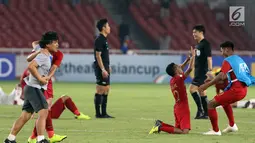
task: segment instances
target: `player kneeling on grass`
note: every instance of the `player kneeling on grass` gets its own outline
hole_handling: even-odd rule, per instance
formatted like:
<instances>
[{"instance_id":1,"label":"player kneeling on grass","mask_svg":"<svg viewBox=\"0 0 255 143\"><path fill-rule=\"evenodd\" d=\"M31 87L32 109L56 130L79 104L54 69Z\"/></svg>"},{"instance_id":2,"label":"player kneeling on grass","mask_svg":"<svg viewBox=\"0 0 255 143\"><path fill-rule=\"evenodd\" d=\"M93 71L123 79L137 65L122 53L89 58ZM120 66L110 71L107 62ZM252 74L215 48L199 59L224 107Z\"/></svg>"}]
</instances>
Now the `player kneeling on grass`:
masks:
<instances>
[{"instance_id":1,"label":"player kneeling on grass","mask_svg":"<svg viewBox=\"0 0 255 143\"><path fill-rule=\"evenodd\" d=\"M167 74L171 76L172 78L170 82L171 90L175 99L174 111L175 119L175 126L171 125L169 125L159 120L156 120L155 126L153 126L153 127L149 133L150 134L154 133L158 133L162 131L172 134L188 134L190 129L191 129L190 124L190 112L188 103L188 99L186 91L185 83L184 82L186 78L190 73L192 71L193 63L195 55L195 51L191 46L191 50L192 56L190 60L189 58L181 65L177 65L174 63L169 64L166 69ZM188 69L184 72L183 73L184 66L190 61Z\"/></svg>"}]
</instances>

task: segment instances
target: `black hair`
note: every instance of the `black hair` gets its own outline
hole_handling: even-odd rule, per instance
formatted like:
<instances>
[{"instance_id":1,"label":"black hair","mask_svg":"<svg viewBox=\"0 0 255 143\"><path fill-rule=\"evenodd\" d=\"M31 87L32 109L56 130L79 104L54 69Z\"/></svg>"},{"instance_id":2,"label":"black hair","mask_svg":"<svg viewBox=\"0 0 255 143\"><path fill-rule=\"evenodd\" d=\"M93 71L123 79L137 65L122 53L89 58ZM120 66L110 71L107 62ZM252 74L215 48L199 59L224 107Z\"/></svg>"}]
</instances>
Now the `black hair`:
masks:
<instances>
[{"instance_id":1,"label":"black hair","mask_svg":"<svg viewBox=\"0 0 255 143\"><path fill-rule=\"evenodd\" d=\"M100 32L101 32L103 28L106 24L107 22L108 24L108 20L106 19L101 19L97 22L96 26Z\"/></svg>"},{"instance_id":2,"label":"black hair","mask_svg":"<svg viewBox=\"0 0 255 143\"><path fill-rule=\"evenodd\" d=\"M49 31L43 34L40 41L39 40L39 44L41 48L45 48L47 44L51 44L53 41L58 40L58 36L57 32L51 31Z\"/></svg>"},{"instance_id":3,"label":"black hair","mask_svg":"<svg viewBox=\"0 0 255 143\"><path fill-rule=\"evenodd\" d=\"M205 33L205 27L202 25L195 25L193 28L193 30L200 31L198 32L203 32L204 35Z\"/></svg>"},{"instance_id":4,"label":"black hair","mask_svg":"<svg viewBox=\"0 0 255 143\"><path fill-rule=\"evenodd\" d=\"M224 42L219 46L222 48L232 48L230 49L234 50L234 46L233 42L230 41L226 41Z\"/></svg>"},{"instance_id":5,"label":"black hair","mask_svg":"<svg viewBox=\"0 0 255 143\"><path fill-rule=\"evenodd\" d=\"M175 73L176 68L176 64L174 63L169 64L166 68L166 73L171 76L173 77L174 76L176 72Z\"/></svg>"}]
</instances>

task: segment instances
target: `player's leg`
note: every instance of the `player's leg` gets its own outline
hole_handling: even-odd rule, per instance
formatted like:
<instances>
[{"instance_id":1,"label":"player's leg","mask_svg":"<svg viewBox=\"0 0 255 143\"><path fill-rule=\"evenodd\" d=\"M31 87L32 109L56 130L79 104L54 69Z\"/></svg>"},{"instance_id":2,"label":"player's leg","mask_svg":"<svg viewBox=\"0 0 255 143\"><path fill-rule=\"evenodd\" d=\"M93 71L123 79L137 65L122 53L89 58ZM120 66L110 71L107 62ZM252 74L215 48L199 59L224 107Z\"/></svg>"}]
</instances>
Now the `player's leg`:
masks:
<instances>
[{"instance_id":1,"label":"player's leg","mask_svg":"<svg viewBox=\"0 0 255 143\"><path fill-rule=\"evenodd\" d=\"M110 89L110 85L107 85L105 89L105 91L103 95L102 96L102 101L101 105L102 111L102 118L116 118L107 114L107 108L108 94Z\"/></svg>"},{"instance_id":2,"label":"player's leg","mask_svg":"<svg viewBox=\"0 0 255 143\"><path fill-rule=\"evenodd\" d=\"M161 123L160 125L156 123L150 131L149 134L158 133L162 132L160 131L166 132L170 134L187 134L189 133L189 129L181 129L177 127L175 127L166 123L162 122Z\"/></svg>"},{"instance_id":3,"label":"player's leg","mask_svg":"<svg viewBox=\"0 0 255 143\"><path fill-rule=\"evenodd\" d=\"M204 111L203 118L206 119L208 118L208 110L207 105L208 107L208 101L209 103L206 93L206 91L201 92L199 94L201 95L201 99L203 110Z\"/></svg>"},{"instance_id":4,"label":"player's leg","mask_svg":"<svg viewBox=\"0 0 255 143\"><path fill-rule=\"evenodd\" d=\"M58 119L62 113L65 109L66 106L73 114L74 114L76 119L92 119L87 115L85 115L79 111L77 107L71 98L72 97L70 97L66 95L62 95L64 96L60 96L62 97L60 98L52 105L51 110L51 115L52 119Z\"/></svg>"},{"instance_id":5,"label":"player's leg","mask_svg":"<svg viewBox=\"0 0 255 143\"><path fill-rule=\"evenodd\" d=\"M14 142L16 139L17 134L19 133L22 128L31 117L32 114L26 111L24 111L20 114L22 115L14 122L13 126L9 135L5 141L5 142L9 143L10 142Z\"/></svg>"},{"instance_id":6,"label":"player's leg","mask_svg":"<svg viewBox=\"0 0 255 143\"><path fill-rule=\"evenodd\" d=\"M195 118L196 119L201 119L199 118L203 116L203 110L201 98L198 91L198 85L194 85L199 83L195 81L195 78L189 88L190 93L192 96L197 106L197 112Z\"/></svg>"},{"instance_id":7,"label":"player's leg","mask_svg":"<svg viewBox=\"0 0 255 143\"><path fill-rule=\"evenodd\" d=\"M67 138L67 136L63 136L55 134L55 133L53 125L51 116L52 114L51 108L49 109L49 113L46 119L46 125L45 129L46 129L48 136L50 142L59 142ZM47 102L50 108L51 106L52 108L52 105L53 95L50 93L48 92L46 93L48 97Z\"/></svg>"},{"instance_id":8,"label":"player's leg","mask_svg":"<svg viewBox=\"0 0 255 143\"><path fill-rule=\"evenodd\" d=\"M234 132L238 131L238 128L236 124L235 124L233 112L232 107L229 103L228 105L223 106L225 112L228 118L229 122L229 124L227 128L222 131L224 133L230 132Z\"/></svg>"},{"instance_id":9,"label":"player's leg","mask_svg":"<svg viewBox=\"0 0 255 143\"><path fill-rule=\"evenodd\" d=\"M101 107L101 101L102 95L103 95L105 90L105 86L97 85L96 88L96 93L94 99L95 108L96 116L95 114L96 118L100 118L101 116L100 105Z\"/></svg>"},{"instance_id":10,"label":"player's leg","mask_svg":"<svg viewBox=\"0 0 255 143\"><path fill-rule=\"evenodd\" d=\"M216 109L216 107L220 105L220 103L218 103L215 99L211 99L213 100L209 101L208 106L208 115L211 122L212 128L212 130L208 132L204 133L204 135L221 135L221 133L219 129L218 122L218 117Z\"/></svg>"}]
</instances>

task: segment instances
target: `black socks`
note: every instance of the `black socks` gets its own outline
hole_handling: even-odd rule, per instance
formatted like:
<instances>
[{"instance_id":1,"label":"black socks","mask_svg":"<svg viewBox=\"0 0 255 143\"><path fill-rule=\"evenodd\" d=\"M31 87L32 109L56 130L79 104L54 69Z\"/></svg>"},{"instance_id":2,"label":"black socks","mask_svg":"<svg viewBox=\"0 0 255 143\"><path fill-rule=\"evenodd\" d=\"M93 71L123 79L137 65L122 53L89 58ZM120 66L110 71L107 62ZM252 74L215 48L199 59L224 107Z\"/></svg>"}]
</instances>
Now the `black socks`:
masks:
<instances>
[{"instance_id":1,"label":"black socks","mask_svg":"<svg viewBox=\"0 0 255 143\"><path fill-rule=\"evenodd\" d=\"M107 110L106 112L107 104L108 95L103 94L102 97L101 107L102 111L102 116L107 115Z\"/></svg>"},{"instance_id":2,"label":"black socks","mask_svg":"<svg viewBox=\"0 0 255 143\"><path fill-rule=\"evenodd\" d=\"M204 116L208 116L208 107L207 109L208 101L207 96L201 96L202 105L204 110Z\"/></svg>"},{"instance_id":3,"label":"black socks","mask_svg":"<svg viewBox=\"0 0 255 143\"><path fill-rule=\"evenodd\" d=\"M101 99L102 95L98 94L95 94L94 101L95 106L96 116L97 117L101 116L100 109Z\"/></svg>"},{"instance_id":4,"label":"black socks","mask_svg":"<svg viewBox=\"0 0 255 143\"><path fill-rule=\"evenodd\" d=\"M197 106L198 112L203 113L203 111L201 99L200 95L196 92L195 92L191 94Z\"/></svg>"}]
</instances>

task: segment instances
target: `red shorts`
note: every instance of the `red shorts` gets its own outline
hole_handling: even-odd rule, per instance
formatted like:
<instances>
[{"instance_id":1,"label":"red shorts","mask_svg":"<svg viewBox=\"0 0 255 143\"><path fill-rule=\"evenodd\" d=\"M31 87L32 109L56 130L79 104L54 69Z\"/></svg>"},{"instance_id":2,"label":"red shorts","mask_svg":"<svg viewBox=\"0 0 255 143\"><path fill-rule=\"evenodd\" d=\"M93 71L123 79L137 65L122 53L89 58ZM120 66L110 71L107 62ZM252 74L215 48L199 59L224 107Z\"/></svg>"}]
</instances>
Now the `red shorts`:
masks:
<instances>
[{"instance_id":1,"label":"red shorts","mask_svg":"<svg viewBox=\"0 0 255 143\"><path fill-rule=\"evenodd\" d=\"M48 83L47 89L48 90L44 91L44 96L45 94L46 99L53 98L53 86L51 78Z\"/></svg>"},{"instance_id":2,"label":"red shorts","mask_svg":"<svg viewBox=\"0 0 255 143\"><path fill-rule=\"evenodd\" d=\"M175 108L174 110L175 122L175 126L176 128L180 128L181 130L185 129L189 129L189 130L191 129L190 118L190 112L189 107L183 107L181 108Z\"/></svg>"},{"instance_id":3,"label":"red shorts","mask_svg":"<svg viewBox=\"0 0 255 143\"><path fill-rule=\"evenodd\" d=\"M241 87L243 88L239 87L241 88L230 88L230 89L219 94L214 97L215 101L219 103L219 104L225 106L223 105L228 105L236 102L241 100L246 96L247 92L247 87Z\"/></svg>"}]
</instances>

